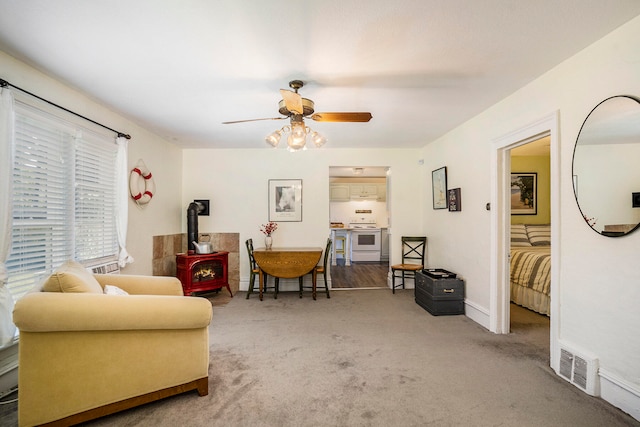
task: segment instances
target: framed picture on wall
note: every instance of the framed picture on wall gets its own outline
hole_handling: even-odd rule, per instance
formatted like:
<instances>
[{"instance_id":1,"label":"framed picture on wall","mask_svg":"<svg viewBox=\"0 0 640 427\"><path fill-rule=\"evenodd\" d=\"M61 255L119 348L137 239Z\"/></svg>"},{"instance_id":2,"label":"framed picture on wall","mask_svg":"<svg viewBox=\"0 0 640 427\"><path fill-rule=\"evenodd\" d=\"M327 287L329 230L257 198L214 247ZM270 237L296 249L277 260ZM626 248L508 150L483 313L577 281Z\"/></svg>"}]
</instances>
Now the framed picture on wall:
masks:
<instances>
[{"instance_id":1,"label":"framed picture on wall","mask_svg":"<svg viewBox=\"0 0 640 427\"><path fill-rule=\"evenodd\" d=\"M521 172L515 172L511 174L511 189L510 193L511 199L511 215L537 215L537 173Z\"/></svg>"},{"instance_id":2,"label":"framed picture on wall","mask_svg":"<svg viewBox=\"0 0 640 427\"><path fill-rule=\"evenodd\" d=\"M302 221L302 179L291 179L287 180L273 179L269 181L268 195L269 199L269 221L278 222L298 222Z\"/></svg>"},{"instance_id":3,"label":"framed picture on wall","mask_svg":"<svg viewBox=\"0 0 640 427\"><path fill-rule=\"evenodd\" d=\"M433 205L433 209L447 209L447 170L446 166L432 171L432 189Z\"/></svg>"},{"instance_id":4,"label":"framed picture on wall","mask_svg":"<svg viewBox=\"0 0 640 427\"><path fill-rule=\"evenodd\" d=\"M456 212L461 211L461 188L448 189L448 207L450 212Z\"/></svg>"}]
</instances>

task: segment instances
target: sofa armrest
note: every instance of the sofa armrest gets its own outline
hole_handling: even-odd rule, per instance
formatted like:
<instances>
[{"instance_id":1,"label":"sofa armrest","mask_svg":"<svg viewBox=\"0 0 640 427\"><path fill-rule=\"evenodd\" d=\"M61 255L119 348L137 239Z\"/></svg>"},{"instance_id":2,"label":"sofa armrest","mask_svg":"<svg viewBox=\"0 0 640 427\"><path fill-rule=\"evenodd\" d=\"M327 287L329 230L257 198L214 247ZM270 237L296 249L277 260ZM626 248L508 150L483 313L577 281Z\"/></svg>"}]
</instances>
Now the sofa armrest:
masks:
<instances>
[{"instance_id":1,"label":"sofa armrest","mask_svg":"<svg viewBox=\"0 0 640 427\"><path fill-rule=\"evenodd\" d=\"M181 283L176 277L164 276L125 275L119 274L94 274L94 276L103 288L106 285L116 286L124 290L128 293L134 295L167 295L182 296L184 295Z\"/></svg>"},{"instance_id":2,"label":"sofa armrest","mask_svg":"<svg viewBox=\"0 0 640 427\"><path fill-rule=\"evenodd\" d=\"M203 328L208 326L212 317L212 305L207 299L196 297L173 297L153 295L128 295L124 296L84 293L65 293L39 292L28 294L16 302L13 313L14 322L21 331L34 332L75 331L155 330L170 330Z\"/></svg>"}]
</instances>

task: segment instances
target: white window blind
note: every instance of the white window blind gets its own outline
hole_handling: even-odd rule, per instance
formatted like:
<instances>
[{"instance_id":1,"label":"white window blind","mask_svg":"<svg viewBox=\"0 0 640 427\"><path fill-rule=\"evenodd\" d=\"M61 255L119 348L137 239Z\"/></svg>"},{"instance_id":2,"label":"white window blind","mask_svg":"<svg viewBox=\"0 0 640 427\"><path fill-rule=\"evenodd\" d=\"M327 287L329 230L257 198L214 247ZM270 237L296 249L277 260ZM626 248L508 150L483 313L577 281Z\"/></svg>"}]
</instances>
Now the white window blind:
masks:
<instances>
[{"instance_id":1,"label":"white window blind","mask_svg":"<svg viewBox=\"0 0 640 427\"><path fill-rule=\"evenodd\" d=\"M13 220L11 253L6 265L9 274L8 287L16 300L42 278L68 259L90 264L92 260L109 258L115 260L119 249L115 224L116 146L114 138L74 124L52 114L16 101L15 114Z\"/></svg>"}]
</instances>

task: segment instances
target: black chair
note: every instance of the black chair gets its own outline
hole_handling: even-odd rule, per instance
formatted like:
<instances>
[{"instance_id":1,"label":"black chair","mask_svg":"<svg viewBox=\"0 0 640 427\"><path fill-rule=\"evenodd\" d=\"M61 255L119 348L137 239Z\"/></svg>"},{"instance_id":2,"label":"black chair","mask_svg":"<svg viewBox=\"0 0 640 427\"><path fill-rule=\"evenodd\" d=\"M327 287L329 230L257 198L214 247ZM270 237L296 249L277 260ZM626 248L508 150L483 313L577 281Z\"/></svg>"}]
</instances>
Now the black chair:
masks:
<instances>
[{"instance_id":1,"label":"black chair","mask_svg":"<svg viewBox=\"0 0 640 427\"><path fill-rule=\"evenodd\" d=\"M324 253L323 261L323 265L317 265L314 270L315 270L316 278L319 274L323 274L324 284L324 289L326 293L327 298L330 298L330 291L328 287L328 278L327 280L329 256L331 252L332 241L328 237ZM300 298L302 298L303 288L304 290L303 281L303 277L300 277L299 280ZM315 294L313 294L314 301L316 298ZM314 274L313 270L310 274ZM307 287L305 288L310 289L314 289ZM316 284L316 289L318 287Z\"/></svg>"},{"instance_id":2,"label":"black chair","mask_svg":"<svg viewBox=\"0 0 640 427\"><path fill-rule=\"evenodd\" d=\"M395 293L396 286L395 281L396 278L402 278L402 288L405 289L405 278L407 277L415 279L415 272L423 269L426 249L427 237L410 237L404 236L401 238L402 242L402 264L391 265L392 275L392 292ZM401 274L397 276L396 272L400 272Z\"/></svg>"},{"instance_id":3,"label":"black chair","mask_svg":"<svg viewBox=\"0 0 640 427\"><path fill-rule=\"evenodd\" d=\"M250 266L250 275L249 288L247 294L246 299L249 299L249 297L254 290L256 277L260 272L260 270L257 264L253 255L253 244L252 239L247 239L245 243L248 251ZM274 289L274 298L277 298L278 291L279 285L279 279L275 277L275 285L270 288ZM268 288L267 283L267 274L263 273L264 288L262 292L266 293Z\"/></svg>"}]
</instances>

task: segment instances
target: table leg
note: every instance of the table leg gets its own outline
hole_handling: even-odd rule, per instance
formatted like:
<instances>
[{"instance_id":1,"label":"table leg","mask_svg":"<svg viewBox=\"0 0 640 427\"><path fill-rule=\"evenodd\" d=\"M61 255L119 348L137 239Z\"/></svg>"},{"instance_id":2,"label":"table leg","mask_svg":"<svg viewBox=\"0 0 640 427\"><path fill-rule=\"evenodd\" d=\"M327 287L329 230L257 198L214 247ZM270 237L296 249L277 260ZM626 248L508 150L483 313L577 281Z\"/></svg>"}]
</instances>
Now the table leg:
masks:
<instances>
[{"instance_id":1,"label":"table leg","mask_svg":"<svg viewBox=\"0 0 640 427\"><path fill-rule=\"evenodd\" d=\"M316 293L317 275L317 270L314 268L312 272L312 296L313 300L316 300Z\"/></svg>"},{"instance_id":2,"label":"table leg","mask_svg":"<svg viewBox=\"0 0 640 427\"><path fill-rule=\"evenodd\" d=\"M259 298L262 302L263 298L263 294L264 280L264 274L262 270L260 268L259 271Z\"/></svg>"}]
</instances>

